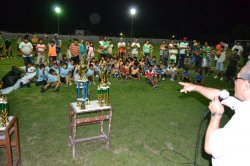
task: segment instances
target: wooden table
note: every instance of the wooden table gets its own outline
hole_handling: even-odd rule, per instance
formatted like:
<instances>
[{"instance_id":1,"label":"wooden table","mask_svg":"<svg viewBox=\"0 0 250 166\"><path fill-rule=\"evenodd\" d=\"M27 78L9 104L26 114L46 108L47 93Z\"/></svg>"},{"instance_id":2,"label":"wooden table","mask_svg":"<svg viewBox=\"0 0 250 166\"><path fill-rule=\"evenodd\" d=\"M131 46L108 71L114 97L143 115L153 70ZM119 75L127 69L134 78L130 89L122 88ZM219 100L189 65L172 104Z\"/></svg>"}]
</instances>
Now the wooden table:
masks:
<instances>
[{"instance_id":1,"label":"wooden table","mask_svg":"<svg viewBox=\"0 0 250 166\"><path fill-rule=\"evenodd\" d=\"M76 143L80 142L93 140L100 139L105 139L106 141L106 149L108 149L109 148L110 140L111 122L112 118L112 107L110 106L106 106L100 107L97 100L93 100L95 101L90 101L90 106L86 106L86 108L81 110L78 106L77 108L77 103L72 103L70 104L69 113L69 122L70 120L69 127L70 134L69 139L69 144L72 148L72 156L75 157L76 155ZM93 137L81 138L77 139L76 137L77 131L77 127L80 126L91 124L97 124L95 123L100 123L100 135L94 136ZM104 129L103 121L108 120L108 125L107 134L105 134ZM95 115L97 114L97 116L93 116L88 115L88 117L79 118L78 115L82 114L85 116L84 114L90 114L88 113L92 113Z\"/></svg>"},{"instance_id":2,"label":"wooden table","mask_svg":"<svg viewBox=\"0 0 250 166\"><path fill-rule=\"evenodd\" d=\"M9 119L9 124L5 127L0 127L0 147L2 147L6 148L7 158L7 165L9 166L16 165L20 166L21 164L20 146L19 141L19 135L18 131L17 118L13 116L10 116ZM15 159L13 158L12 153L12 147L15 147L16 155ZM11 137L13 133L14 134L14 138L11 142Z\"/></svg>"}]
</instances>

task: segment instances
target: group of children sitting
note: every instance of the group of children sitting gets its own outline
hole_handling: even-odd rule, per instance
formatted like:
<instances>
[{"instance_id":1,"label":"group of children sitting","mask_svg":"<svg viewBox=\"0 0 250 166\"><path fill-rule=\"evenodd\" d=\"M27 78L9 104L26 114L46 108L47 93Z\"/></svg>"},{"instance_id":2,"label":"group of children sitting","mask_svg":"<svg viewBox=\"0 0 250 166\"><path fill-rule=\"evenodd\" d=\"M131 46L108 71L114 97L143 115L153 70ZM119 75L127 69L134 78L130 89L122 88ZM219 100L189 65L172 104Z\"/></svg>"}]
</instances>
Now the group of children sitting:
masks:
<instances>
[{"instance_id":1,"label":"group of children sitting","mask_svg":"<svg viewBox=\"0 0 250 166\"><path fill-rule=\"evenodd\" d=\"M174 63L165 64L161 61L157 66L156 63L156 57L142 57L139 61L135 58L110 57L106 59L102 58L97 62L93 57L88 63L88 68L84 76L89 80L90 85L91 83L95 84L95 76L99 78L101 71L100 67L105 63L107 66L107 72L110 77L119 79L124 80L130 79L135 80L139 80L142 78L146 78L147 82L152 85L153 88L157 88L160 81L168 79L172 81L177 78L178 70ZM34 66L30 63L28 63L25 69L26 74L30 73L35 71L37 78L36 82L36 86L42 85L41 92L43 93L50 87L52 87L54 92L59 92L59 87L63 84L67 85L71 85L76 82L79 78L77 69L79 64L74 64L74 60L68 60L65 54L61 61L54 60L46 61L45 59L44 63L41 63ZM191 82L191 75L185 67L181 75L181 80L184 81ZM203 80L202 73L198 72L194 79L196 84L203 84ZM30 80L28 80L26 85L30 87ZM24 87L25 85L21 82L19 87Z\"/></svg>"}]
</instances>

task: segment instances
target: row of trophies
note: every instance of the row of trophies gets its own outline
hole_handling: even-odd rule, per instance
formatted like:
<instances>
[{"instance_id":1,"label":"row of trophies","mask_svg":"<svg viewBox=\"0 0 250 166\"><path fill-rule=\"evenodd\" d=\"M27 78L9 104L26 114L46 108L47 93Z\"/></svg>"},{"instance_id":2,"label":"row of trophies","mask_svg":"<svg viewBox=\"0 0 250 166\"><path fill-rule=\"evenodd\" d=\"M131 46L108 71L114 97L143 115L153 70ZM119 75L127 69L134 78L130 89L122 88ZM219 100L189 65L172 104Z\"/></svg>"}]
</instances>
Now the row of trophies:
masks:
<instances>
[{"instance_id":1,"label":"row of trophies","mask_svg":"<svg viewBox=\"0 0 250 166\"><path fill-rule=\"evenodd\" d=\"M8 124L9 123L8 118L8 105L7 98L5 96L4 97L0 91L0 127L6 127Z\"/></svg>"},{"instance_id":2,"label":"row of trophies","mask_svg":"<svg viewBox=\"0 0 250 166\"><path fill-rule=\"evenodd\" d=\"M77 81L77 107L84 109L90 105L90 101L89 98L90 96L88 88L88 81L86 77L85 78L85 73L88 71L86 63L85 65L84 57L80 62L80 63L77 69L78 71L79 78ZM108 77L107 70L107 66L105 63L101 65L101 69L100 80L101 80L100 85L99 85L97 90L98 94L98 104L100 107L104 106L108 106L110 103L109 98L109 94L110 88L108 84Z\"/></svg>"}]
</instances>

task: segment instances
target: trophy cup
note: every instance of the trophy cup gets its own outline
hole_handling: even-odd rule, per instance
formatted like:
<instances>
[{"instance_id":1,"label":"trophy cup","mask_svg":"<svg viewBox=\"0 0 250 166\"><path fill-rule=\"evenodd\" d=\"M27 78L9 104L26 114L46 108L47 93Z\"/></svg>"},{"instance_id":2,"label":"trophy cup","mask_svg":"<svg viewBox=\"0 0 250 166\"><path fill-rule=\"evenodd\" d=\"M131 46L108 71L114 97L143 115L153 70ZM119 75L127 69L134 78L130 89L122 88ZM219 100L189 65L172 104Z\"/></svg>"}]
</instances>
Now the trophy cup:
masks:
<instances>
[{"instance_id":1,"label":"trophy cup","mask_svg":"<svg viewBox=\"0 0 250 166\"><path fill-rule=\"evenodd\" d=\"M7 98L3 96L1 92L0 93L0 127L5 127L7 126L9 121L8 120L8 107Z\"/></svg>"},{"instance_id":2,"label":"trophy cup","mask_svg":"<svg viewBox=\"0 0 250 166\"><path fill-rule=\"evenodd\" d=\"M101 73L100 77L101 81L100 85L98 87L98 105L101 107L105 105L108 106L110 104L109 101L109 91L110 87L108 86L108 82L107 67L106 63L103 63L101 66Z\"/></svg>"},{"instance_id":3,"label":"trophy cup","mask_svg":"<svg viewBox=\"0 0 250 166\"><path fill-rule=\"evenodd\" d=\"M87 70L87 65L85 63L84 57L80 62L79 66L77 67L79 78L79 80L77 80L77 106L81 108L81 109L85 109L86 105L88 105L89 104L88 99L89 92L88 91L88 81L85 76L85 74Z\"/></svg>"}]
</instances>

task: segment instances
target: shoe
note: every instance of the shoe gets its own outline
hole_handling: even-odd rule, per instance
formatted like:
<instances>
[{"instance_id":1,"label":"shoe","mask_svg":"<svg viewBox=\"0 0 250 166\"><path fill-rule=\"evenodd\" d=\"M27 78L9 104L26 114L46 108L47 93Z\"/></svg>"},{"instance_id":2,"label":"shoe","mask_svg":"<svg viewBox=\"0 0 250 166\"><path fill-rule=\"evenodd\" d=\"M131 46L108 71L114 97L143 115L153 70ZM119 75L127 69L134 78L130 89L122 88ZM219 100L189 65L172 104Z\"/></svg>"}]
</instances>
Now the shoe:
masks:
<instances>
[{"instance_id":1,"label":"shoe","mask_svg":"<svg viewBox=\"0 0 250 166\"><path fill-rule=\"evenodd\" d=\"M95 82L92 83L95 85Z\"/></svg>"},{"instance_id":2,"label":"shoe","mask_svg":"<svg viewBox=\"0 0 250 166\"><path fill-rule=\"evenodd\" d=\"M166 78L162 78L163 82L165 79Z\"/></svg>"},{"instance_id":3,"label":"shoe","mask_svg":"<svg viewBox=\"0 0 250 166\"><path fill-rule=\"evenodd\" d=\"M212 77L214 78L218 78L217 74L216 76Z\"/></svg>"},{"instance_id":4,"label":"shoe","mask_svg":"<svg viewBox=\"0 0 250 166\"><path fill-rule=\"evenodd\" d=\"M20 82L20 88L23 88L24 86L23 82Z\"/></svg>"},{"instance_id":5,"label":"shoe","mask_svg":"<svg viewBox=\"0 0 250 166\"><path fill-rule=\"evenodd\" d=\"M31 87L30 83L27 83L27 87L30 88Z\"/></svg>"},{"instance_id":6,"label":"shoe","mask_svg":"<svg viewBox=\"0 0 250 166\"><path fill-rule=\"evenodd\" d=\"M223 77L221 77L220 79L222 82L223 78Z\"/></svg>"},{"instance_id":7,"label":"shoe","mask_svg":"<svg viewBox=\"0 0 250 166\"><path fill-rule=\"evenodd\" d=\"M172 78L169 80L174 81L174 79Z\"/></svg>"},{"instance_id":8,"label":"shoe","mask_svg":"<svg viewBox=\"0 0 250 166\"><path fill-rule=\"evenodd\" d=\"M55 92L59 92L59 88L56 88L52 91Z\"/></svg>"},{"instance_id":9,"label":"shoe","mask_svg":"<svg viewBox=\"0 0 250 166\"><path fill-rule=\"evenodd\" d=\"M69 83L69 86L73 85L71 84L73 83Z\"/></svg>"},{"instance_id":10,"label":"shoe","mask_svg":"<svg viewBox=\"0 0 250 166\"><path fill-rule=\"evenodd\" d=\"M46 90L43 88L42 87L40 92L42 93L45 93Z\"/></svg>"}]
</instances>

